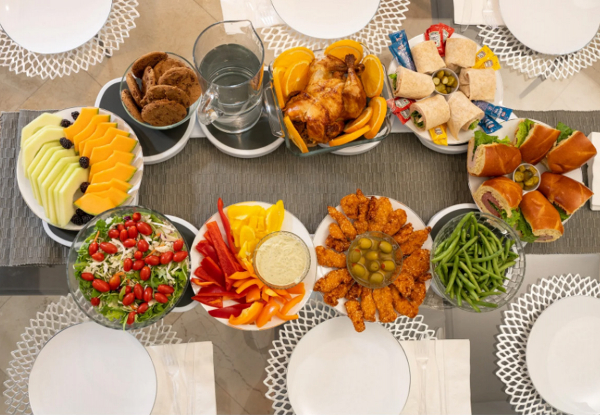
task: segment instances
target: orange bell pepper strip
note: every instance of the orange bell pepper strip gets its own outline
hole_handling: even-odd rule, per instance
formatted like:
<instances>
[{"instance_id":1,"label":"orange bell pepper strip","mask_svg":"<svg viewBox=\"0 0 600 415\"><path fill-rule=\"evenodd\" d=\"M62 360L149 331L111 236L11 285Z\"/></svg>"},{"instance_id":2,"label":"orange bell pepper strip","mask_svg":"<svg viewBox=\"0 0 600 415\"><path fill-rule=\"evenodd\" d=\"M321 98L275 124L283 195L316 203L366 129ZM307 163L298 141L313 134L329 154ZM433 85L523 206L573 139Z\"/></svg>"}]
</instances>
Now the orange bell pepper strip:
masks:
<instances>
[{"instance_id":1,"label":"orange bell pepper strip","mask_svg":"<svg viewBox=\"0 0 600 415\"><path fill-rule=\"evenodd\" d=\"M250 303L261 299L261 291L259 287L255 286L251 288L246 296L246 302Z\"/></svg>"},{"instance_id":2,"label":"orange bell pepper strip","mask_svg":"<svg viewBox=\"0 0 600 415\"><path fill-rule=\"evenodd\" d=\"M231 285L236 288L237 288L244 284L245 283L251 280L251 278L247 278L245 279L241 280L237 280Z\"/></svg>"},{"instance_id":3,"label":"orange bell pepper strip","mask_svg":"<svg viewBox=\"0 0 600 415\"><path fill-rule=\"evenodd\" d=\"M250 324L254 322L261 313L265 305L261 302L255 302L248 308L244 309L238 317L230 316L229 320L229 324L233 325L237 325Z\"/></svg>"},{"instance_id":4,"label":"orange bell pepper strip","mask_svg":"<svg viewBox=\"0 0 600 415\"><path fill-rule=\"evenodd\" d=\"M303 282L302 282L298 284L297 285L286 290L289 294L305 294L305 286Z\"/></svg>"},{"instance_id":5,"label":"orange bell pepper strip","mask_svg":"<svg viewBox=\"0 0 600 415\"><path fill-rule=\"evenodd\" d=\"M272 290L279 295L277 296L283 297L288 301L292 299L291 295L286 290L274 289Z\"/></svg>"},{"instance_id":6,"label":"orange bell pepper strip","mask_svg":"<svg viewBox=\"0 0 600 415\"><path fill-rule=\"evenodd\" d=\"M192 278L191 280L193 284L203 287L206 286L213 284L217 284L216 283L212 281L208 281L204 282L197 278Z\"/></svg>"},{"instance_id":7,"label":"orange bell pepper strip","mask_svg":"<svg viewBox=\"0 0 600 415\"><path fill-rule=\"evenodd\" d=\"M256 321L256 326L260 328L262 327L270 321L274 315L278 312L281 307L274 299L271 299L263 308L261 312Z\"/></svg>"},{"instance_id":8,"label":"orange bell pepper strip","mask_svg":"<svg viewBox=\"0 0 600 415\"><path fill-rule=\"evenodd\" d=\"M256 285L262 288L264 285L261 281L255 278L252 278L237 288L236 287L236 291L238 294L242 292L252 285Z\"/></svg>"},{"instance_id":9,"label":"orange bell pepper strip","mask_svg":"<svg viewBox=\"0 0 600 415\"><path fill-rule=\"evenodd\" d=\"M279 312L277 312L276 315L279 318L285 321L295 320L299 318L298 314L290 315L286 315L282 314Z\"/></svg>"},{"instance_id":10,"label":"orange bell pepper strip","mask_svg":"<svg viewBox=\"0 0 600 415\"><path fill-rule=\"evenodd\" d=\"M286 315L289 311L303 299L304 295L305 294L300 294L289 301L284 305L280 311L282 315Z\"/></svg>"},{"instance_id":11,"label":"orange bell pepper strip","mask_svg":"<svg viewBox=\"0 0 600 415\"><path fill-rule=\"evenodd\" d=\"M279 297L279 294L274 290L266 286L265 285L264 292L271 297Z\"/></svg>"},{"instance_id":12,"label":"orange bell pepper strip","mask_svg":"<svg viewBox=\"0 0 600 415\"><path fill-rule=\"evenodd\" d=\"M248 271L244 271L242 272L236 272L228 277L229 279L236 280L242 280L251 277L250 273Z\"/></svg>"}]
</instances>

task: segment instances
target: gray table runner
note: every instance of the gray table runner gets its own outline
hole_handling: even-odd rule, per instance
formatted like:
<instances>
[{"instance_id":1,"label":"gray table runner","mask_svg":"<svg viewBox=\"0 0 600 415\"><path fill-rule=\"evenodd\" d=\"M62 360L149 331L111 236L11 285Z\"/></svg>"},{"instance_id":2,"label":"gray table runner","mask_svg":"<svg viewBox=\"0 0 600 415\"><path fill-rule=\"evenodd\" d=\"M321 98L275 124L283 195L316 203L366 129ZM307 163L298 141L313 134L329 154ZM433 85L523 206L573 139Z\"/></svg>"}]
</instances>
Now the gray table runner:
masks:
<instances>
[{"instance_id":1,"label":"gray table runner","mask_svg":"<svg viewBox=\"0 0 600 415\"><path fill-rule=\"evenodd\" d=\"M243 201L256 200L273 203L279 199L283 200L287 210L299 218L312 234L326 213L327 205L335 205L345 195L361 188L365 194L385 195L407 204L426 222L438 211L453 204L473 202L467 184L465 155L447 155L436 153L422 146L413 133L392 134L372 151L358 156L349 157L326 155L309 158L298 158L292 155L282 146L272 154L256 159L238 159L223 154L204 138L191 138L184 151L172 159L160 164L146 166L138 203L163 213L178 216L189 221L198 227L216 211L217 198L222 197L226 205ZM45 235L39 219L28 209L19 193L14 174L20 128L38 115L40 111L22 111L18 113L4 113L0 119L2 186L0 205L2 228L0 239L0 260L9 265L65 263L67 251ZM540 254L574 254L599 252L600 215L585 206L566 224L564 236L556 242L548 244L529 244L525 252ZM584 132L600 131L600 111L585 112L554 111L550 112L518 111L519 116L532 118L554 125L559 121Z\"/></svg>"}]
</instances>

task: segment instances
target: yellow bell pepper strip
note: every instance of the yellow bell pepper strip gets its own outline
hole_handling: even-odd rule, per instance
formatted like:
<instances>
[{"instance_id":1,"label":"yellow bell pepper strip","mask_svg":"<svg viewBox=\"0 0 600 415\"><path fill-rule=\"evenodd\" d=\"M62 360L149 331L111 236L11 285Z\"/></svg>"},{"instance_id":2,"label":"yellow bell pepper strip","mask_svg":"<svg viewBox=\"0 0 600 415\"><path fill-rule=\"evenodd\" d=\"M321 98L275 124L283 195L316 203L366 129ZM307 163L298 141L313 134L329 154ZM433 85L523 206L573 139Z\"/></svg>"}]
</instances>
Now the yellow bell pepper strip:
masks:
<instances>
[{"instance_id":1,"label":"yellow bell pepper strip","mask_svg":"<svg viewBox=\"0 0 600 415\"><path fill-rule=\"evenodd\" d=\"M255 278L252 278L252 279L246 282L240 286L235 289L238 294L242 292L252 285L258 285L261 289L264 285L261 281Z\"/></svg>"},{"instance_id":2,"label":"yellow bell pepper strip","mask_svg":"<svg viewBox=\"0 0 600 415\"><path fill-rule=\"evenodd\" d=\"M280 313L282 312L277 312L276 315L279 318L285 321L295 320L298 319L298 314L290 315L285 314L285 315Z\"/></svg>"},{"instance_id":3,"label":"yellow bell pepper strip","mask_svg":"<svg viewBox=\"0 0 600 415\"><path fill-rule=\"evenodd\" d=\"M232 286L236 288L237 288L249 281L253 279L251 278L247 278L243 280L238 280L233 283Z\"/></svg>"},{"instance_id":4,"label":"yellow bell pepper strip","mask_svg":"<svg viewBox=\"0 0 600 415\"><path fill-rule=\"evenodd\" d=\"M265 287L264 292L271 297L280 297L274 290L266 286Z\"/></svg>"},{"instance_id":5,"label":"yellow bell pepper strip","mask_svg":"<svg viewBox=\"0 0 600 415\"><path fill-rule=\"evenodd\" d=\"M300 294L289 301L283 306L281 310L280 309L281 314L285 315L296 305L303 299L304 295L305 294Z\"/></svg>"},{"instance_id":6,"label":"yellow bell pepper strip","mask_svg":"<svg viewBox=\"0 0 600 415\"><path fill-rule=\"evenodd\" d=\"M260 300L261 296L261 289L257 286L253 286L255 287L251 287L246 296L246 302L250 303L256 301Z\"/></svg>"},{"instance_id":7,"label":"yellow bell pepper strip","mask_svg":"<svg viewBox=\"0 0 600 415\"><path fill-rule=\"evenodd\" d=\"M262 311L265 305L261 302L255 302L248 308L243 310L241 314L237 317L231 316L229 319L229 324L233 325L237 325L250 324L254 322Z\"/></svg>"},{"instance_id":8,"label":"yellow bell pepper strip","mask_svg":"<svg viewBox=\"0 0 600 415\"><path fill-rule=\"evenodd\" d=\"M303 282L302 282L298 284L297 285L286 290L289 294L305 294L305 287Z\"/></svg>"},{"instance_id":9,"label":"yellow bell pepper strip","mask_svg":"<svg viewBox=\"0 0 600 415\"><path fill-rule=\"evenodd\" d=\"M256 321L256 326L260 328L262 327L270 321L274 315L278 312L281 307L277 302L272 299L263 307L261 312Z\"/></svg>"},{"instance_id":10,"label":"yellow bell pepper strip","mask_svg":"<svg viewBox=\"0 0 600 415\"><path fill-rule=\"evenodd\" d=\"M252 276L250 274L248 271L244 271L242 272L237 272L228 277L230 279L235 280L239 280L246 279Z\"/></svg>"}]
</instances>

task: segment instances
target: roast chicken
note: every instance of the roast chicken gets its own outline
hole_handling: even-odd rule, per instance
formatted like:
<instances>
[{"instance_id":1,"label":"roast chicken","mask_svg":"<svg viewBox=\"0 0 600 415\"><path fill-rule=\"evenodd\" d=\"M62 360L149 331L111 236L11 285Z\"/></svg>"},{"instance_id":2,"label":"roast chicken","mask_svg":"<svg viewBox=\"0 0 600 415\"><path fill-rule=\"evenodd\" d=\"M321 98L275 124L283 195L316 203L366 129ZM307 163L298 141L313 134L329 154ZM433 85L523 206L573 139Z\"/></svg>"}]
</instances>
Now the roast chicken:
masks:
<instances>
[{"instance_id":1,"label":"roast chicken","mask_svg":"<svg viewBox=\"0 0 600 415\"><path fill-rule=\"evenodd\" d=\"M309 68L309 80L305 89L297 95L291 98L285 107L285 112L308 145L315 145L319 143L326 143L340 134L344 130L345 121L357 118L366 106L366 95L358 73L362 68L356 64L354 55L349 54L345 58L345 62L333 56L327 56L313 61Z\"/></svg>"}]
</instances>

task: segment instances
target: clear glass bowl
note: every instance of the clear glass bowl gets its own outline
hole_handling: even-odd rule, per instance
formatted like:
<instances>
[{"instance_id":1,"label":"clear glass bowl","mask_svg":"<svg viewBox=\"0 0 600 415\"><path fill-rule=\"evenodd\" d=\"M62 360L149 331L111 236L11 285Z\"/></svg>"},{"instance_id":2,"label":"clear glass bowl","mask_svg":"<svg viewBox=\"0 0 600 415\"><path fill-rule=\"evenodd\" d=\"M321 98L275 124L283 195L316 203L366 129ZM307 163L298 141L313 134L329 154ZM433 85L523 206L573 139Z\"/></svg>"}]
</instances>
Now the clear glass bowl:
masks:
<instances>
[{"instance_id":1,"label":"clear glass bowl","mask_svg":"<svg viewBox=\"0 0 600 415\"><path fill-rule=\"evenodd\" d=\"M166 130L174 128L186 122L197 109L200 99L200 98L190 106L187 109L187 114L185 118L174 124L166 126L154 126L147 123L138 121L128 110L126 106L122 103L125 110L134 122L144 127L157 130ZM181 56L171 52L166 52L169 58L171 58L181 62L187 67L193 70L197 77L199 77L197 70L190 62ZM126 70L121 79L119 95L120 96L123 90L129 89L126 80L126 76L130 71L135 61L133 61ZM137 79L141 90L141 80Z\"/></svg>"},{"instance_id":2,"label":"clear glass bowl","mask_svg":"<svg viewBox=\"0 0 600 415\"><path fill-rule=\"evenodd\" d=\"M351 244L346 255L346 265L349 272L353 279L360 285L372 289L377 289L385 287L389 285L395 281L401 272L403 263L403 256L401 248L392 237L384 233L376 231L370 231L357 236ZM369 283L355 276L351 271L350 252L355 249L362 237L380 239L392 244L392 256L396 265L394 273L389 276L379 284L375 284Z\"/></svg>"},{"instance_id":3,"label":"clear glass bowl","mask_svg":"<svg viewBox=\"0 0 600 415\"><path fill-rule=\"evenodd\" d=\"M505 274L509 279L504 281L504 288L507 292L500 295L485 297L482 301L498 305L495 307L478 306L481 312L493 311L502 307L508 303L517 293L524 280L526 264L524 250L521 242L515 230L502 220L486 213L473 212L478 224L484 225L498 237L508 238L514 242L510 250L519 256L514 260L515 265L507 269ZM431 262L432 266L433 284L434 291L455 307L471 312L477 312L464 301L460 307L457 301L445 293L446 287L442 282L439 276L435 271L436 264ZM446 223L436 236L431 250L430 259L433 260L438 246L450 236L460 221L464 218L465 214L456 217Z\"/></svg>"},{"instance_id":4,"label":"clear glass bowl","mask_svg":"<svg viewBox=\"0 0 600 415\"><path fill-rule=\"evenodd\" d=\"M78 258L78 252L88 237L96 233L94 230L96 223L100 220L106 220L112 217L132 215L135 211L144 214L152 214L159 218L163 223L167 223L175 228L175 232L179 234L172 222L160 213L141 206L125 206L108 210L95 217L82 228L77 235L70 249L67 262L67 279L70 292L79 308L92 320L106 327L116 329L123 329L123 322L110 320L100 313L84 296L80 289L79 282L81 279L76 276L74 267ZM124 326L126 330L132 330L148 326L155 323L160 320L170 312L177 304L185 292L189 283L190 258L189 255L185 260L187 263L188 274L180 295L160 314L142 322L136 322L133 324ZM184 250L189 252L189 248L184 238L180 238L184 241Z\"/></svg>"}]
</instances>

